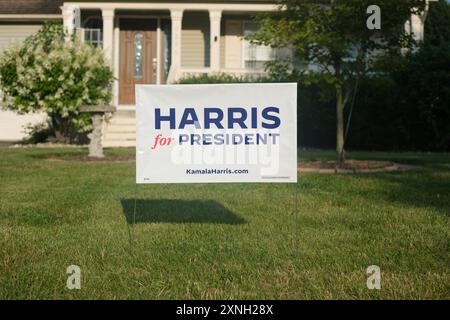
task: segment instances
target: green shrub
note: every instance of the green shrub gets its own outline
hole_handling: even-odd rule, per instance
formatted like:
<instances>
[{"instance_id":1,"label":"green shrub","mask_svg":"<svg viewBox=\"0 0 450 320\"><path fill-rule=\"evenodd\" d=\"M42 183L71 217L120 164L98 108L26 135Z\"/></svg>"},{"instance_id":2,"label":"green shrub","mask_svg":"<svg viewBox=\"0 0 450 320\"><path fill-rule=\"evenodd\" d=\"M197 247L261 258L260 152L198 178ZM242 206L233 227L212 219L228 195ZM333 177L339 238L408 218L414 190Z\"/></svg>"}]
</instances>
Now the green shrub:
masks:
<instances>
[{"instance_id":1,"label":"green shrub","mask_svg":"<svg viewBox=\"0 0 450 320\"><path fill-rule=\"evenodd\" d=\"M198 74L188 75L182 78L177 81L178 84L203 84L226 83L242 83L263 82L268 79L266 79L260 76L242 75L239 76L231 74L224 73L210 74Z\"/></svg>"},{"instance_id":2,"label":"green shrub","mask_svg":"<svg viewBox=\"0 0 450 320\"><path fill-rule=\"evenodd\" d=\"M44 121L34 124L30 124L26 126L25 131L27 135L27 137L21 142L24 144L34 144L46 142L48 138L52 136L54 132L50 122L48 121Z\"/></svg>"},{"instance_id":3,"label":"green shrub","mask_svg":"<svg viewBox=\"0 0 450 320\"><path fill-rule=\"evenodd\" d=\"M61 24L47 23L38 32L25 40L23 44L5 51L0 57L0 89L3 93L3 107L20 113L37 112L45 112L50 116L53 128L61 135L66 135L72 130L85 131L89 128L90 120L88 116L79 114L78 109L81 105L96 105L107 104L111 100L113 75L112 69L105 59L101 50L80 42L75 36L68 38Z\"/></svg>"}]
</instances>

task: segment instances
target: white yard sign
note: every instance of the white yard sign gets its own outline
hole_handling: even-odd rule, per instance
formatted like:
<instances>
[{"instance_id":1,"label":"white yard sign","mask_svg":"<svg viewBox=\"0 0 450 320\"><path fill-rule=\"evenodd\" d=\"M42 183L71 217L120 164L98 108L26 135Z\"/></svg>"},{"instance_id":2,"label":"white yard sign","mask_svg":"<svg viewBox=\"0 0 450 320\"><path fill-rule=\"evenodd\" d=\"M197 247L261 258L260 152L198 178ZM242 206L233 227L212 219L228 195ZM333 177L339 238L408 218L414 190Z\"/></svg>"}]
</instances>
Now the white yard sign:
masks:
<instances>
[{"instance_id":1,"label":"white yard sign","mask_svg":"<svg viewBox=\"0 0 450 320\"><path fill-rule=\"evenodd\" d=\"M297 182L297 117L296 108L297 87L294 83L274 84L223 84L201 85L136 85L136 183L207 183L240 182Z\"/></svg>"}]
</instances>

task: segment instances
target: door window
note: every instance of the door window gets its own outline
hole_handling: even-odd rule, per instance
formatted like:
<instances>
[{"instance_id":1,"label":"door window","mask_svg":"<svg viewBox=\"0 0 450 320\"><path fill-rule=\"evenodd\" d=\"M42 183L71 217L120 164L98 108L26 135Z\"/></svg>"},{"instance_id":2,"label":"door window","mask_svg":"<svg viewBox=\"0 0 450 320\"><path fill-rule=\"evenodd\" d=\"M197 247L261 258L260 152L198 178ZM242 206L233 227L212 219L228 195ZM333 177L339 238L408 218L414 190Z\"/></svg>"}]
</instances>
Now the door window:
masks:
<instances>
[{"instance_id":1,"label":"door window","mask_svg":"<svg viewBox=\"0 0 450 320\"><path fill-rule=\"evenodd\" d=\"M142 66L143 62L143 37L142 33L136 33L134 40L134 54L135 52L134 59L134 77L137 78L142 78L143 74L143 70Z\"/></svg>"}]
</instances>

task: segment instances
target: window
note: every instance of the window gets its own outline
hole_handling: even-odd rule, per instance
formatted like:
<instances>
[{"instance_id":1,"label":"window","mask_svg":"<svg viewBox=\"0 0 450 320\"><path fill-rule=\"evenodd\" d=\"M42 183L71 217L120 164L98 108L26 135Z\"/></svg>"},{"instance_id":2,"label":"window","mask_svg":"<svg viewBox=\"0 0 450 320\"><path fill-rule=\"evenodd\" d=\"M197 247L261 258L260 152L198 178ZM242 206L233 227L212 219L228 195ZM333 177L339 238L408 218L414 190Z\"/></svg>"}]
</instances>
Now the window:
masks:
<instances>
[{"instance_id":1,"label":"window","mask_svg":"<svg viewBox=\"0 0 450 320\"><path fill-rule=\"evenodd\" d=\"M164 49L164 62L163 64L164 74L163 78L165 82L168 76L171 64L171 21L168 19L161 19L161 26L163 33L164 40L163 42L164 46L163 51Z\"/></svg>"},{"instance_id":2,"label":"window","mask_svg":"<svg viewBox=\"0 0 450 320\"><path fill-rule=\"evenodd\" d=\"M292 58L292 50L289 48L275 49L269 46L253 44L249 41L244 39L243 42L244 42L243 46L244 66L246 69L250 69L263 70L266 62L279 58ZM244 37L251 35L259 29L258 25L254 22L248 21L243 22L243 33Z\"/></svg>"},{"instance_id":3,"label":"window","mask_svg":"<svg viewBox=\"0 0 450 320\"><path fill-rule=\"evenodd\" d=\"M134 54L135 52L134 59L134 77L137 78L142 78L143 72L142 68L143 50L143 37L142 33L137 33L135 34L134 43Z\"/></svg>"},{"instance_id":4,"label":"window","mask_svg":"<svg viewBox=\"0 0 450 320\"><path fill-rule=\"evenodd\" d=\"M268 61L272 60L274 56L274 50L269 46L253 44L249 41L244 39L244 43L243 47L244 53L244 67L247 69L264 69L264 64ZM253 22L243 22L243 33L244 37L249 36L256 32L258 29L258 25Z\"/></svg>"},{"instance_id":5,"label":"window","mask_svg":"<svg viewBox=\"0 0 450 320\"><path fill-rule=\"evenodd\" d=\"M102 29L102 18L92 17L88 18L84 25L84 40L86 43L90 43L92 46L97 47L102 47L103 38Z\"/></svg>"}]
</instances>

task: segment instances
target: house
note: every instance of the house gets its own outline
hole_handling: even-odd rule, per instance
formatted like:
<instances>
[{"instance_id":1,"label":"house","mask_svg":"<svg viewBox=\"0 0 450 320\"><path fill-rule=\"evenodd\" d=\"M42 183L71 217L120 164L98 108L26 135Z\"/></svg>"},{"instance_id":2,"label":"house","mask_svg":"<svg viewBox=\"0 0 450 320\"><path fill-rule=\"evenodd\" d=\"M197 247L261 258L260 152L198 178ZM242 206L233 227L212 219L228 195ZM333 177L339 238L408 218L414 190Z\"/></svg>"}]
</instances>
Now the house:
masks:
<instances>
[{"instance_id":1,"label":"house","mask_svg":"<svg viewBox=\"0 0 450 320\"><path fill-rule=\"evenodd\" d=\"M14 44L22 41L28 36L36 32L46 20L61 20L62 16L60 7L63 2L58 0L40 1L33 0L29 1L23 0L0 0L0 52ZM24 128L29 124L39 123L44 121L46 117L44 114L40 114L18 115L11 111L2 110L0 105L0 145L5 144L9 144L22 139L25 135Z\"/></svg>"},{"instance_id":2,"label":"house","mask_svg":"<svg viewBox=\"0 0 450 320\"><path fill-rule=\"evenodd\" d=\"M269 47L251 44L242 37L255 31L257 26L251 19L255 13L276 10L277 6L273 0L198 0L191 1L173 0L98 1L88 0L69 1L59 0L0 0L0 51L8 47L11 43L23 40L27 36L37 31L42 23L49 20L61 20L68 31L78 33L83 40L103 49L106 56L112 64L116 80L113 89L113 104L118 106L118 110L105 129L104 146L133 146L135 142L134 109L135 99L134 84L160 84L171 83L184 76L192 74L223 72L237 74L259 74L263 72L264 63L278 54ZM42 115L18 116L6 111L0 111L0 140L19 140L23 135L23 125L28 122L42 120ZM420 37L423 33L423 18L412 19L408 27Z\"/></svg>"}]
</instances>

